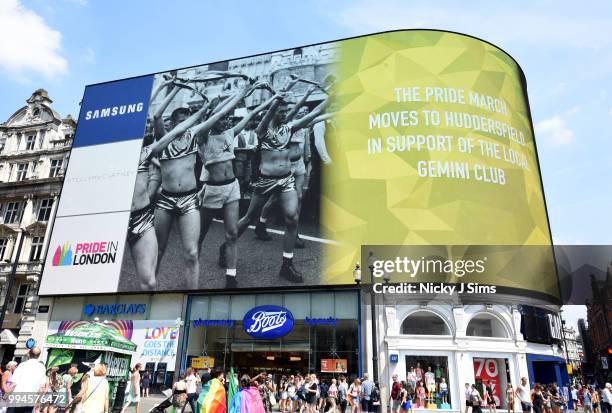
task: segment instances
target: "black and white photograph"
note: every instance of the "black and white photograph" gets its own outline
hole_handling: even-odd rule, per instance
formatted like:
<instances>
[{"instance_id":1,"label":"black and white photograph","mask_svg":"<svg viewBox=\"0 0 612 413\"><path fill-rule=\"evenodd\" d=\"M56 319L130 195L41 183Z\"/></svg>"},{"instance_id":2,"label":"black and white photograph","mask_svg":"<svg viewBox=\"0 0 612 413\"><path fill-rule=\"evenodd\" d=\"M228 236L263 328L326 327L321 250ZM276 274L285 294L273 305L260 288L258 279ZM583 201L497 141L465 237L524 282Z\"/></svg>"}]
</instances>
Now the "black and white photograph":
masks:
<instances>
[{"instance_id":1,"label":"black and white photograph","mask_svg":"<svg viewBox=\"0 0 612 413\"><path fill-rule=\"evenodd\" d=\"M335 82L334 64L338 58L337 43L329 43L162 73L155 76L132 202L126 245L118 291L145 291L248 288L270 286L318 285L326 249L336 244L322 235L320 225L321 170L332 164L327 145L333 129L333 90Z\"/></svg>"}]
</instances>

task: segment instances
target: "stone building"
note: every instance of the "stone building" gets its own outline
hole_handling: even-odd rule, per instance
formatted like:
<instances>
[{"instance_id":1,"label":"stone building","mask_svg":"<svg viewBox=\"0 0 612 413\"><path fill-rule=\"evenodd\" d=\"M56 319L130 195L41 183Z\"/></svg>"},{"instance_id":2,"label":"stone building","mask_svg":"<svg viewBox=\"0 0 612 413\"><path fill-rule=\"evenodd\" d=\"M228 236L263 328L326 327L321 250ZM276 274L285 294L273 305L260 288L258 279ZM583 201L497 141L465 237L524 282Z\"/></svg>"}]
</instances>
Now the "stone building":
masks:
<instances>
[{"instance_id":1,"label":"stone building","mask_svg":"<svg viewBox=\"0 0 612 413\"><path fill-rule=\"evenodd\" d=\"M51 106L52 102L45 89L37 89L27 101L26 105L20 108L0 126L0 302L5 310L0 333L0 358L3 364L13 358L19 360L27 351L27 342L30 337L37 312L46 310L38 307L37 293L45 256L48 248L48 242L77 122L69 115L63 118Z\"/></svg>"}]
</instances>

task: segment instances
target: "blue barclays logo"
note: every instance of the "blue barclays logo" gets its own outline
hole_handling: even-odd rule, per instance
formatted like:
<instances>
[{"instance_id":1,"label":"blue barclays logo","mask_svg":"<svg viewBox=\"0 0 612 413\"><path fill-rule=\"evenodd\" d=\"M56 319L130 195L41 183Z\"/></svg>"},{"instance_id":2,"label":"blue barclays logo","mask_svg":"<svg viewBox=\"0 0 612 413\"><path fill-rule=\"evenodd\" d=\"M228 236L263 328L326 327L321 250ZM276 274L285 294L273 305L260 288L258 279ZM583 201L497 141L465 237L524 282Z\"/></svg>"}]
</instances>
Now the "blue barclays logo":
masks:
<instances>
[{"instance_id":1,"label":"blue barclays logo","mask_svg":"<svg viewBox=\"0 0 612 413\"><path fill-rule=\"evenodd\" d=\"M133 314L144 314L146 309L146 304L104 304L96 305L92 304L88 304L83 307L83 313L88 317L95 315L117 315L126 314L124 315Z\"/></svg>"},{"instance_id":2,"label":"blue barclays logo","mask_svg":"<svg viewBox=\"0 0 612 413\"><path fill-rule=\"evenodd\" d=\"M153 76L143 76L141 77L94 85L86 87L83 99L73 147L80 147L139 139L143 138L153 80Z\"/></svg>"}]
</instances>

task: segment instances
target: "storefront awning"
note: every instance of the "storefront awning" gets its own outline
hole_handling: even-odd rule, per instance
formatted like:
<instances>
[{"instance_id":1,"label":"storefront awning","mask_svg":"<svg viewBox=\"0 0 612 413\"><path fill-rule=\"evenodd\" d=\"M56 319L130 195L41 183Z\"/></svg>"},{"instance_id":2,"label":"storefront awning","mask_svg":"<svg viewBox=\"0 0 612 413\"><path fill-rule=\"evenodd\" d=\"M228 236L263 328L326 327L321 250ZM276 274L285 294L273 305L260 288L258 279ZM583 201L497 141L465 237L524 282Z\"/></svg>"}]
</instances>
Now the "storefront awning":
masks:
<instances>
[{"instance_id":1,"label":"storefront awning","mask_svg":"<svg viewBox=\"0 0 612 413\"><path fill-rule=\"evenodd\" d=\"M0 333L0 345L16 345L17 341L17 338L11 330L5 329Z\"/></svg>"},{"instance_id":2,"label":"storefront awning","mask_svg":"<svg viewBox=\"0 0 612 413\"><path fill-rule=\"evenodd\" d=\"M118 353L131 354L136 351L137 345L127 339L114 329L95 322L77 326L71 329L48 336L46 340L46 346L50 348L77 349L108 351Z\"/></svg>"}]
</instances>

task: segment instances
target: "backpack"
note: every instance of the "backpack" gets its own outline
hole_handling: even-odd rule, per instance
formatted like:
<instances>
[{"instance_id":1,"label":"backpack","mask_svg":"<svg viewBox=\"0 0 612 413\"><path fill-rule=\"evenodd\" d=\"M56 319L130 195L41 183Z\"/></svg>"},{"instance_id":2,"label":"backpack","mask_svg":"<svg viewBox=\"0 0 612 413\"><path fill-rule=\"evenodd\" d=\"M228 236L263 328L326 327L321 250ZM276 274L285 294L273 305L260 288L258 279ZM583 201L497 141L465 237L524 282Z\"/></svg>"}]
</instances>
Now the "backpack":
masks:
<instances>
[{"instance_id":1,"label":"backpack","mask_svg":"<svg viewBox=\"0 0 612 413\"><path fill-rule=\"evenodd\" d=\"M370 401L372 402L376 402L380 401L380 393L377 387L375 385L372 389L370 396Z\"/></svg>"},{"instance_id":2,"label":"backpack","mask_svg":"<svg viewBox=\"0 0 612 413\"><path fill-rule=\"evenodd\" d=\"M305 386L302 384L297 392L297 395L300 400L304 400L305 401L306 399Z\"/></svg>"}]
</instances>

